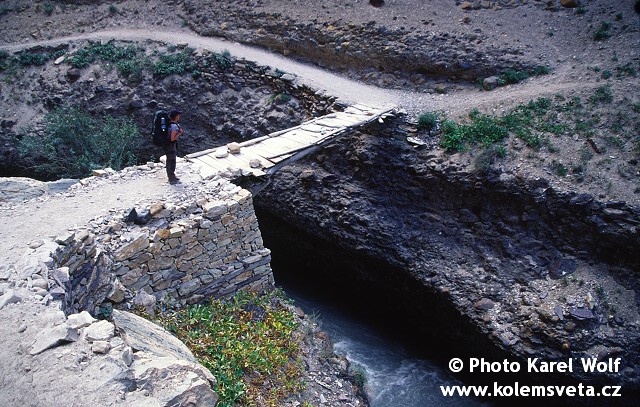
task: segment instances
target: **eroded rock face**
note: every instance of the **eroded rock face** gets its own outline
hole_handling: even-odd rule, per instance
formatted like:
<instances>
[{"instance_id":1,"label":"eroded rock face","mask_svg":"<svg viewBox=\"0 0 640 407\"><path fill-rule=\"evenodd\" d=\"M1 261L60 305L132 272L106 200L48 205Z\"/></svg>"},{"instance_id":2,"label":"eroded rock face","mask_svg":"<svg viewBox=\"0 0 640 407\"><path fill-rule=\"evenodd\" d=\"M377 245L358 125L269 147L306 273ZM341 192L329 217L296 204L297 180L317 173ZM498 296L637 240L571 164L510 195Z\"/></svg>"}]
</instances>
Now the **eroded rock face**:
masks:
<instances>
[{"instance_id":1,"label":"eroded rock face","mask_svg":"<svg viewBox=\"0 0 640 407\"><path fill-rule=\"evenodd\" d=\"M301 230L366 256L396 272L403 270L405 275L385 276L373 269L360 275L362 283L373 280L384 284L409 306L404 312L426 312L433 323L414 327L428 335L451 338L453 342L467 344L470 352L493 352L487 349L473 348L473 336L461 337L457 327L468 321L482 334L476 338L490 338L496 352L506 351L509 358L524 360L529 357L538 357L547 361L599 357L617 349L625 365L624 371L608 375L587 374L576 369L572 377L591 382L617 381L632 389L638 389L639 315L636 296L639 289L636 226L640 220L638 209L622 203L604 203L587 196L556 191L543 179L529 180L490 170L486 175L472 174L424 152L417 151L381 129L372 129L369 133L345 137L318 154L284 168L256 198L256 206L292 223ZM434 298L442 300L456 310L438 319L432 308L420 306ZM620 211L613 217L608 209ZM458 319L452 326L451 316Z\"/></svg>"}]
</instances>

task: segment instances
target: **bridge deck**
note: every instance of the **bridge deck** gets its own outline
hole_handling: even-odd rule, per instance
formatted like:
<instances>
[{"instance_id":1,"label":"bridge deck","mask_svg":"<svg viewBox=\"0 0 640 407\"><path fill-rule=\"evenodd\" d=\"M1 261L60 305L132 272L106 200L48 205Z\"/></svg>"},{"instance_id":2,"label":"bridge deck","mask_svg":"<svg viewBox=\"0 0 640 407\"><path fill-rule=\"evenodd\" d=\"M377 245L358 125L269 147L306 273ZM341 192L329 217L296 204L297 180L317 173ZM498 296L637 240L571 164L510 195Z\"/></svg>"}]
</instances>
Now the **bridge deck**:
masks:
<instances>
[{"instance_id":1,"label":"bridge deck","mask_svg":"<svg viewBox=\"0 0 640 407\"><path fill-rule=\"evenodd\" d=\"M209 178L215 175L220 175L229 178L238 178L239 176L252 175L259 177L276 170L286 162L302 155L309 150L320 145L345 132L383 118L393 113L394 108L375 108L358 104L347 107L343 112L336 112L312 120L295 127L277 132L241 143L231 143L224 146L187 155L186 159L199 165L201 175L205 178Z\"/></svg>"}]
</instances>

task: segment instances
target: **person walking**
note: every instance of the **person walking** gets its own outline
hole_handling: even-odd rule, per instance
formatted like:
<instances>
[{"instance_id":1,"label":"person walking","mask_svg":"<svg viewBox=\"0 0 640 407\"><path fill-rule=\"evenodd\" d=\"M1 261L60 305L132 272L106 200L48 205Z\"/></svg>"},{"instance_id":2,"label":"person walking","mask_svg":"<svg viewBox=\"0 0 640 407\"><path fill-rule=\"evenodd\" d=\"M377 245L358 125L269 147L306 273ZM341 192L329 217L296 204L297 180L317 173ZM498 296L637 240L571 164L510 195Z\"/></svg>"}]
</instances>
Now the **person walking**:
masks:
<instances>
[{"instance_id":1,"label":"person walking","mask_svg":"<svg viewBox=\"0 0 640 407\"><path fill-rule=\"evenodd\" d=\"M166 156L166 170L169 182L169 183L174 184L180 182L179 178L175 175L177 155L177 139L183 134L183 130L179 124L181 116L181 112L177 110L172 110L169 114L170 121L169 130L169 139L165 144L164 148Z\"/></svg>"}]
</instances>

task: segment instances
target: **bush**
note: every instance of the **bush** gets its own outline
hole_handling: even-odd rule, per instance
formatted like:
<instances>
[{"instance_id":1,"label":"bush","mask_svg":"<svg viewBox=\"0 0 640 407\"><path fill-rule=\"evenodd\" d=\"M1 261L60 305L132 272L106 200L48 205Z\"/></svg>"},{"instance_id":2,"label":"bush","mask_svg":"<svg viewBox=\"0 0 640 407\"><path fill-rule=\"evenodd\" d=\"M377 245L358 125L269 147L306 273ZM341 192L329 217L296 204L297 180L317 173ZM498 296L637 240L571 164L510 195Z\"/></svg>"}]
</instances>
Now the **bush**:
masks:
<instances>
[{"instance_id":1,"label":"bush","mask_svg":"<svg viewBox=\"0 0 640 407\"><path fill-rule=\"evenodd\" d=\"M508 137L509 133L508 129L502 124L500 120L492 116L481 114L473 111L470 115L471 121L469 124L457 124L449 120L443 121L441 129L443 134L440 145L448 151L459 151L463 150L466 143L474 144L475 143L480 143L485 146L489 146Z\"/></svg>"},{"instance_id":2,"label":"bush","mask_svg":"<svg viewBox=\"0 0 640 407\"><path fill-rule=\"evenodd\" d=\"M212 53L209 58L208 62L213 64L223 71L233 66L233 63L230 52L228 50L224 50L220 53Z\"/></svg>"},{"instance_id":3,"label":"bush","mask_svg":"<svg viewBox=\"0 0 640 407\"><path fill-rule=\"evenodd\" d=\"M418 118L417 126L418 130L425 130L430 132L436 128L439 120L438 114L434 112L427 112L421 114Z\"/></svg>"},{"instance_id":4,"label":"bush","mask_svg":"<svg viewBox=\"0 0 640 407\"><path fill-rule=\"evenodd\" d=\"M611 25L610 23L606 21L602 21L600 26L599 29L594 32L593 37L594 41L601 41L605 40L609 38L611 34L609 32Z\"/></svg>"},{"instance_id":5,"label":"bush","mask_svg":"<svg viewBox=\"0 0 640 407\"><path fill-rule=\"evenodd\" d=\"M55 10L55 6L52 3L48 2L43 5L43 12L46 16L50 16L54 11Z\"/></svg>"},{"instance_id":6,"label":"bush","mask_svg":"<svg viewBox=\"0 0 640 407\"><path fill-rule=\"evenodd\" d=\"M183 51L173 54L164 54L160 55L159 59L154 66L154 74L160 77L164 77L175 74L181 75L182 74L193 71L195 67L193 63L190 50L181 50Z\"/></svg>"},{"instance_id":7,"label":"bush","mask_svg":"<svg viewBox=\"0 0 640 407\"><path fill-rule=\"evenodd\" d=\"M592 104L605 103L609 103L613 101L613 94L609 85L604 85L597 88L594 93L589 99Z\"/></svg>"},{"instance_id":8,"label":"bush","mask_svg":"<svg viewBox=\"0 0 640 407\"><path fill-rule=\"evenodd\" d=\"M89 42L89 45L76 51L69 61L72 66L76 68L84 68L98 60L117 64L135 63L138 55L138 51L135 46L117 46L112 39L105 44L93 42Z\"/></svg>"},{"instance_id":9,"label":"bush","mask_svg":"<svg viewBox=\"0 0 640 407\"><path fill-rule=\"evenodd\" d=\"M73 107L59 109L46 115L44 119L46 126L44 138L32 133L23 136L19 143L19 152L31 169L38 175L47 179L64 178L78 178L88 176L93 169L109 167L118 170L125 166L135 164L136 158L133 151L138 142L139 132L136 125L129 118L117 119L107 115L101 122Z\"/></svg>"},{"instance_id":10,"label":"bush","mask_svg":"<svg viewBox=\"0 0 640 407\"><path fill-rule=\"evenodd\" d=\"M159 317L159 322L186 344L202 364L208 368L217 379L217 392L220 397L218 406L253 405L282 405L281 401L290 395L303 389L301 378L304 370L298 343L293 337L299 323L297 316L283 305L284 297L279 290L263 296L240 291L228 300L213 300L207 305L194 305L172 314Z\"/></svg>"}]
</instances>

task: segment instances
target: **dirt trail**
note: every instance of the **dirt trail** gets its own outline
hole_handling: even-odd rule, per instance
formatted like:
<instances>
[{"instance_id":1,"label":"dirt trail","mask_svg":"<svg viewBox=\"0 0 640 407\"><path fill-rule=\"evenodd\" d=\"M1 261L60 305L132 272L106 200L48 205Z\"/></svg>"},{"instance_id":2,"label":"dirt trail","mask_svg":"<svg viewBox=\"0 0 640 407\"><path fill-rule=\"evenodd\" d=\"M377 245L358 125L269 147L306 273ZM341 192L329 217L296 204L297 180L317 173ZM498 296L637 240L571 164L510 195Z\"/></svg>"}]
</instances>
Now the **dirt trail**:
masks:
<instances>
[{"instance_id":1,"label":"dirt trail","mask_svg":"<svg viewBox=\"0 0 640 407\"><path fill-rule=\"evenodd\" d=\"M217 38L199 36L189 31L163 31L119 29L100 31L42 41L37 41L15 45L2 45L0 49L12 52L37 46L52 46L81 40L107 40L112 39L132 41L142 41L149 40L175 44L186 43L193 48L219 52L228 50L233 56L249 60L296 75L300 83L334 96L345 103L361 103L379 107L396 106L414 116L425 111L441 111L454 118L466 114L472 106L481 109L500 109L500 105L511 105L515 102L527 101L533 98L564 91L595 87L595 83L591 83L580 78L572 78L570 69L560 67L550 75L530 79L520 84L502 87L490 92L468 87L442 94L432 94L381 88L362 83L332 72L287 58L281 55L246 45Z\"/></svg>"}]
</instances>

